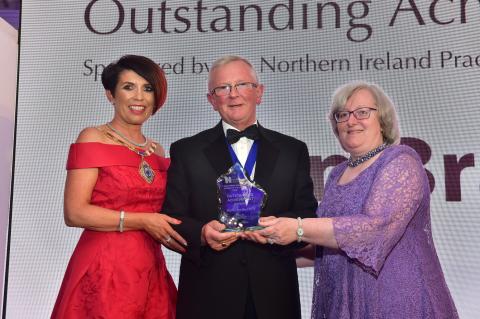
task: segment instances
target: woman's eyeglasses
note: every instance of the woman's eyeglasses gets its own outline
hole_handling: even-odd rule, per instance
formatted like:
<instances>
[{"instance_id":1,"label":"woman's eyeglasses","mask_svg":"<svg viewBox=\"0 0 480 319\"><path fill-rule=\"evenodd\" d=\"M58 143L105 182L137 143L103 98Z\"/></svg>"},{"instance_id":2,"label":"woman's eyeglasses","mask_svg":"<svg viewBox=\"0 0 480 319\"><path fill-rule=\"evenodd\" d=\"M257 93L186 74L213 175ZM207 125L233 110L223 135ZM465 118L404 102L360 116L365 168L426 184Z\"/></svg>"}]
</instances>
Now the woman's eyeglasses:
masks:
<instances>
[{"instance_id":1,"label":"woman's eyeglasses","mask_svg":"<svg viewBox=\"0 0 480 319\"><path fill-rule=\"evenodd\" d=\"M349 120L351 113L358 120L368 119L369 118L372 111L377 111L377 109L368 107L360 107L353 111L340 111L335 113L334 116L336 122L339 123L345 122Z\"/></svg>"}]
</instances>

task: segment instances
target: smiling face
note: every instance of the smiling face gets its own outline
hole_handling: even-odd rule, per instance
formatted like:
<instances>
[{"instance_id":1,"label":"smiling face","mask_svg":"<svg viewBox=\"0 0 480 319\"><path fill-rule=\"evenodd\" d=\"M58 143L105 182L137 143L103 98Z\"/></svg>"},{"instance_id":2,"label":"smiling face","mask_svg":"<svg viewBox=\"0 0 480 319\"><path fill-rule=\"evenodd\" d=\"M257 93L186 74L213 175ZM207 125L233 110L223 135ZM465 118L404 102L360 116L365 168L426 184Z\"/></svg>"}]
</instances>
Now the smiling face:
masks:
<instances>
[{"instance_id":1,"label":"smiling face","mask_svg":"<svg viewBox=\"0 0 480 319\"><path fill-rule=\"evenodd\" d=\"M220 86L230 85L235 86L236 84L249 82L252 83L257 83L257 79L252 68L247 64L241 60L237 60L217 67L210 72L209 79L209 92L207 97L214 110L218 112L223 120L237 129L241 130L255 123L256 119L256 106L261 103L264 88L260 83L256 88L252 87L242 91L241 93L235 88L231 89L230 93L225 96L218 96L210 91Z\"/></svg>"},{"instance_id":2,"label":"smiling face","mask_svg":"<svg viewBox=\"0 0 480 319\"><path fill-rule=\"evenodd\" d=\"M337 126L339 140L343 148L353 156L356 157L360 156L377 147L383 143L383 137L377 111L371 111L369 118L360 120L356 119L354 115L350 114L348 121L336 124ZM367 107L377 109L375 99L369 90L365 89L360 89L352 94L348 99L343 110L346 111L354 111L362 107Z\"/></svg>"},{"instance_id":3,"label":"smiling face","mask_svg":"<svg viewBox=\"0 0 480 319\"><path fill-rule=\"evenodd\" d=\"M119 122L124 125L141 125L151 116L154 106L155 99L154 92L152 85L134 71L128 70L124 70L119 75L118 82L115 88L114 94L107 90L106 93L108 99L115 106L115 113L113 121Z\"/></svg>"}]
</instances>

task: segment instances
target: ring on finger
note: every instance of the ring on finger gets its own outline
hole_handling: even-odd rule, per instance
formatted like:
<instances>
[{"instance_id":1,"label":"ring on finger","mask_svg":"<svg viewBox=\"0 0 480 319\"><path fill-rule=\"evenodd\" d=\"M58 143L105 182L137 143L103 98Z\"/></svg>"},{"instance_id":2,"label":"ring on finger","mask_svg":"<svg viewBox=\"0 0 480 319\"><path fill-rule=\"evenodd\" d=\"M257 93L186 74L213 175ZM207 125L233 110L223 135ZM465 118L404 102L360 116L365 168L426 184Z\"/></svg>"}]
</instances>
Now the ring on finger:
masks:
<instances>
[{"instance_id":1,"label":"ring on finger","mask_svg":"<svg viewBox=\"0 0 480 319\"><path fill-rule=\"evenodd\" d=\"M221 242L221 246L223 247L227 247L229 245L225 242Z\"/></svg>"},{"instance_id":2,"label":"ring on finger","mask_svg":"<svg viewBox=\"0 0 480 319\"><path fill-rule=\"evenodd\" d=\"M165 238L165 242L168 243L171 241L171 236L167 236L169 237Z\"/></svg>"},{"instance_id":3,"label":"ring on finger","mask_svg":"<svg viewBox=\"0 0 480 319\"><path fill-rule=\"evenodd\" d=\"M272 245L273 244L275 243L274 239L270 238L267 238L267 242Z\"/></svg>"}]
</instances>

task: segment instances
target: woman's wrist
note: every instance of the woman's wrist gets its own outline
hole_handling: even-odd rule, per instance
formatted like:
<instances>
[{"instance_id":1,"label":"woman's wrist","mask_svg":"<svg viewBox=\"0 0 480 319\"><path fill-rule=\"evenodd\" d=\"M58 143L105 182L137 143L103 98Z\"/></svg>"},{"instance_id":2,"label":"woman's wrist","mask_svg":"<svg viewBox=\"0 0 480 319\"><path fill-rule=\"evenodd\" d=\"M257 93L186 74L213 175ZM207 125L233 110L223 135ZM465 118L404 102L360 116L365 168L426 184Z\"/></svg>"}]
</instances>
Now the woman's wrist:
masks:
<instances>
[{"instance_id":1,"label":"woman's wrist","mask_svg":"<svg viewBox=\"0 0 480 319\"><path fill-rule=\"evenodd\" d=\"M125 212L124 223L124 230L145 230L146 225L149 224L147 220L150 214L142 213L129 213Z\"/></svg>"}]
</instances>

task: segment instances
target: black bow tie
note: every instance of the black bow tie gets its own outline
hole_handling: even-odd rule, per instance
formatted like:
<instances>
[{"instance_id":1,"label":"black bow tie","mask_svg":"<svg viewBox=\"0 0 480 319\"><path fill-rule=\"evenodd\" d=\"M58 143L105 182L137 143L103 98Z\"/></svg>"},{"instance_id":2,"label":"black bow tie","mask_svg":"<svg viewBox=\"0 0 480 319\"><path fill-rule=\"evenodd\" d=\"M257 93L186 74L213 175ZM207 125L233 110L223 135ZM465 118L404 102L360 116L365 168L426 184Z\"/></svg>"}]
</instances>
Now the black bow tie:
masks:
<instances>
[{"instance_id":1,"label":"black bow tie","mask_svg":"<svg viewBox=\"0 0 480 319\"><path fill-rule=\"evenodd\" d=\"M246 137L253 140L256 140L260 138L258 127L257 125L252 125L243 130L244 131L239 131L232 129L227 129L227 133L226 137L228 142L232 144L236 143L241 137Z\"/></svg>"}]
</instances>

